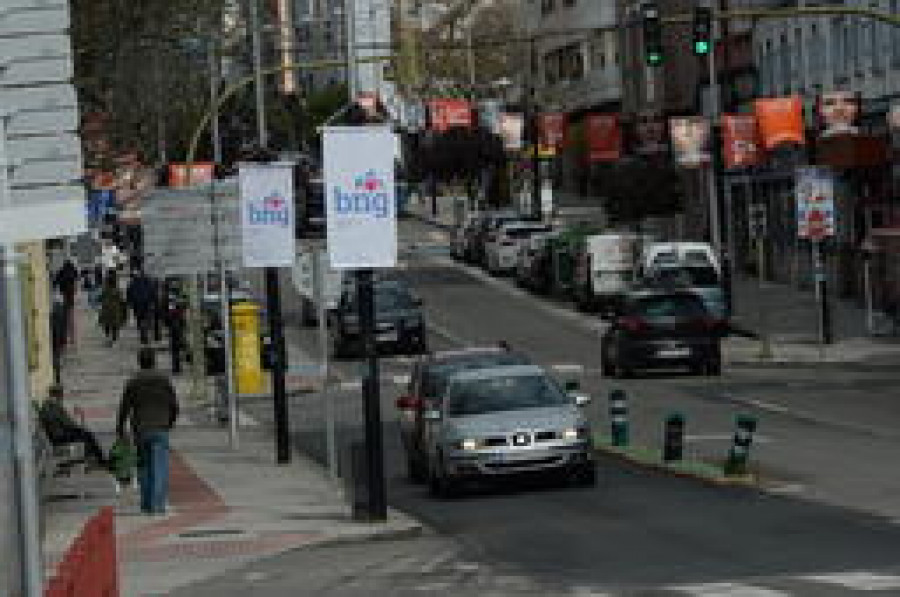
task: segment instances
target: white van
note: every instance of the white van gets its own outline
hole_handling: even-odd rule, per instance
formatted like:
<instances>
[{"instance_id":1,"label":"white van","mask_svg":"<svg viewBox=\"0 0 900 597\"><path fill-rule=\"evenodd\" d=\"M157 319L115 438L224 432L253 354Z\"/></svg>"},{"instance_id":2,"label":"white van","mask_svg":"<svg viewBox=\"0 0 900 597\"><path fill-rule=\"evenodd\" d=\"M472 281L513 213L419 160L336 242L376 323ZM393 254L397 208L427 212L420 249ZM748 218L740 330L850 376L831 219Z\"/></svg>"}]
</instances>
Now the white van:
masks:
<instances>
[{"instance_id":1,"label":"white van","mask_svg":"<svg viewBox=\"0 0 900 597\"><path fill-rule=\"evenodd\" d=\"M575 301L580 310L606 309L614 305L634 284L640 259L640 248L644 239L641 235L634 233L606 233L586 237L576 251L576 262L573 288Z\"/></svg>"},{"instance_id":2,"label":"white van","mask_svg":"<svg viewBox=\"0 0 900 597\"><path fill-rule=\"evenodd\" d=\"M537 222L519 221L514 221L502 224L486 247L487 270L495 275L512 273L516 267L520 250L524 243L533 235L551 232L551 225Z\"/></svg>"},{"instance_id":3,"label":"white van","mask_svg":"<svg viewBox=\"0 0 900 597\"><path fill-rule=\"evenodd\" d=\"M709 243L701 242L659 242L650 244L645 247L642 262L642 270L646 272L663 267L713 267L720 278L722 274L721 265L714 249Z\"/></svg>"}]
</instances>

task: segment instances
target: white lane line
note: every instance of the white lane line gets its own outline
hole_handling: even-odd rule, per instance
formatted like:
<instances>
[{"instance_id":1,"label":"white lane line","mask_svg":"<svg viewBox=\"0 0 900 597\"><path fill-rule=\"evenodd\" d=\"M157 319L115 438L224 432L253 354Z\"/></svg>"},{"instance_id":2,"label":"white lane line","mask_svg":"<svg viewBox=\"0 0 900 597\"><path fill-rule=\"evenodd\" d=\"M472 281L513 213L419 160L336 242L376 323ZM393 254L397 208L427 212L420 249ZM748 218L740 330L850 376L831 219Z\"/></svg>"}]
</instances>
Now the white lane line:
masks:
<instances>
[{"instance_id":1,"label":"white lane line","mask_svg":"<svg viewBox=\"0 0 900 597\"><path fill-rule=\"evenodd\" d=\"M585 370L584 366L580 364L553 364L549 368L558 373L583 374Z\"/></svg>"},{"instance_id":2,"label":"white lane line","mask_svg":"<svg viewBox=\"0 0 900 597\"><path fill-rule=\"evenodd\" d=\"M684 585L667 587L666 589L671 591L683 593L695 597L790 597L790 593L782 591L749 585L733 583L704 583L706 584Z\"/></svg>"},{"instance_id":3,"label":"white lane line","mask_svg":"<svg viewBox=\"0 0 900 597\"><path fill-rule=\"evenodd\" d=\"M767 488L765 490L765 492L776 495L785 495L790 496L802 494L806 489L806 485L795 483L790 483Z\"/></svg>"},{"instance_id":4,"label":"white lane line","mask_svg":"<svg viewBox=\"0 0 900 597\"><path fill-rule=\"evenodd\" d=\"M445 327L441 325L434 323L433 318L429 318L427 321L427 329L435 333L456 346L463 347L472 344L459 336L455 334Z\"/></svg>"},{"instance_id":5,"label":"white lane line","mask_svg":"<svg viewBox=\"0 0 900 597\"><path fill-rule=\"evenodd\" d=\"M860 591L875 591L896 590L900 589L900 575L893 575L862 571L801 576L802 579L819 583L837 585L848 589Z\"/></svg>"},{"instance_id":6,"label":"white lane line","mask_svg":"<svg viewBox=\"0 0 900 597\"><path fill-rule=\"evenodd\" d=\"M781 405L760 400L745 398L738 396L727 394L723 396L730 400L752 406L762 410L782 414L792 413L790 409Z\"/></svg>"}]
</instances>

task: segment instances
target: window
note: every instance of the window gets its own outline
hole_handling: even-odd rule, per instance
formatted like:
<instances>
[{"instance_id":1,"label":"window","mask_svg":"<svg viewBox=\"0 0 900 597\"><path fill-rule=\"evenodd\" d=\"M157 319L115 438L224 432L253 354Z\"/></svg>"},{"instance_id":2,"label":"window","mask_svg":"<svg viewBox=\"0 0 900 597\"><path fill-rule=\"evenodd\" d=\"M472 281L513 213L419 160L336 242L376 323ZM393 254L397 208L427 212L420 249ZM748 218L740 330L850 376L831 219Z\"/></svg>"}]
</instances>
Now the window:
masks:
<instances>
[{"instance_id":1,"label":"window","mask_svg":"<svg viewBox=\"0 0 900 597\"><path fill-rule=\"evenodd\" d=\"M877 74L882 73L884 69L881 42L882 36L883 24L879 22L870 21L869 26L869 49L871 69Z\"/></svg>"},{"instance_id":2,"label":"window","mask_svg":"<svg viewBox=\"0 0 900 597\"><path fill-rule=\"evenodd\" d=\"M555 0L541 0L541 11L542 15L546 15L554 11L555 6Z\"/></svg>"},{"instance_id":3,"label":"window","mask_svg":"<svg viewBox=\"0 0 900 597\"><path fill-rule=\"evenodd\" d=\"M782 87L785 94L790 93L791 83L791 55L786 32L780 35L780 64L779 68Z\"/></svg>"},{"instance_id":4,"label":"window","mask_svg":"<svg viewBox=\"0 0 900 597\"><path fill-rule=\"evenodd\" d=\"M793 70L792 79L798 86L800 90L803 90L806 84L806 75L807 75L804 52L803 31L799 27L794 30L794 45L796 58L793 65Z\"/></svg>"}]
</instances>

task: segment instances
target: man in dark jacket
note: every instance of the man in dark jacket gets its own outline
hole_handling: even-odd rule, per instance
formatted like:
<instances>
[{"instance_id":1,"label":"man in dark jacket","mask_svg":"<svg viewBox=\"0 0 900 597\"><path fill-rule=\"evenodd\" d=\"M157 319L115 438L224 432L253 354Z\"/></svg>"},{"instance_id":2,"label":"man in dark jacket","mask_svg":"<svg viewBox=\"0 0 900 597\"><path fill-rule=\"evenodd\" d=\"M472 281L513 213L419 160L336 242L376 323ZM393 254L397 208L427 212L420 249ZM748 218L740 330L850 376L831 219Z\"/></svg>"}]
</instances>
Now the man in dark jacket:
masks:
<instances>
[{"instance_id":1,"label":"man in dark jacket","mask_svg":"<svg viewBox=\"0 0 900 597\"><path fill-rule=\"evenodd\" d=\"M169 433L177 418L179 410L175 391L169 378L155 367L155 353L149 347L142 347L138 354L140 371L131 377L126 383L118 413L117 430L119 437L124 437L126 422L130 421L139 460L139 478L142 512L152 514L165 514L168 490L169 458Z\"/></svg>"},{"instance_id":2,"label":"man in dark jacket","mask_svg":"<svg viewBox=\"0 0 900 597\"><path fill-rule=\"evenodd\" d=\"M134 315L140 335L140 343L146 345L149 341L149 335L153 312L156 306L154 285L144 272L140 271L131 280L126 291L126 300Z\"/></svg>"},{"instance_id":3,"label":"man in dark jacket","mask_svg":"<svg viewBox=\"0 0 900 597\"><path fill-rule=\"evenodd\" d=\"M70 259L66 259L60 269L55 275L54 283L61 293L63 298L66 313L67 323L67 332L66 336L68 341L74 341L74 303L78 280L78 271L74 264Z\"/></svg>"}]
</instances>

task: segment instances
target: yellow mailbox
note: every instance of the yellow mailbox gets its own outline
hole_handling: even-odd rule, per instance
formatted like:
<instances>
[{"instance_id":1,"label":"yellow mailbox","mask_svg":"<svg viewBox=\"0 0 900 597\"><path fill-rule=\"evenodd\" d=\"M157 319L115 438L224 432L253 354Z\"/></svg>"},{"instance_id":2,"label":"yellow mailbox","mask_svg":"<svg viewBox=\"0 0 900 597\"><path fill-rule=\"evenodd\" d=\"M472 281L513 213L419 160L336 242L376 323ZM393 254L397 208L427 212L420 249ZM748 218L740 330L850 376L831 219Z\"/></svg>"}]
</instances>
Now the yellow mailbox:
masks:
<instances>
[{"instance_id":1,"label":"yellow mailbox","mask_svg":"<svg viewBox=\"0 0 900 597\"><path fill-rule=\"evenodd\" d=\"M264 376L261 361L260 317L258 305L247 302L243 302L232 305L232 326L235 379L236 393L240 395L255 395L264 393Z\"/></svg>"}]
</instances>

